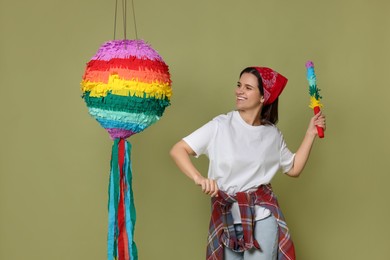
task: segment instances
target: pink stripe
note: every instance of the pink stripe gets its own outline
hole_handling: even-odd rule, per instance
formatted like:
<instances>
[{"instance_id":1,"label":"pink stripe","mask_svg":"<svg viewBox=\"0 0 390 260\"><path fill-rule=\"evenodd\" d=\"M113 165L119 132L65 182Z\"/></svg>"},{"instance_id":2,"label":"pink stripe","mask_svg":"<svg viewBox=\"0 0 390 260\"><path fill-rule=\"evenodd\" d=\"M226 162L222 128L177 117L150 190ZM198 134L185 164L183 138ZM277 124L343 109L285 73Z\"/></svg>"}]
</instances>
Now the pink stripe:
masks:
<instances>
[{"instance_id":1,"label":"pink stripe","mask_svg":"<svg viewBox=\"0 0 390 260\"><path fill-rule=\"evenodd\" d=\"M95 56L93 56L91 60L110 60L114 58L121 58L125 59L130 56L134 56L140 59L145 58L152 60L163 61L162 57L147 43L142 40L115 40L113 41L109 41L101 45Z\"/></svg>"}]
</instances>

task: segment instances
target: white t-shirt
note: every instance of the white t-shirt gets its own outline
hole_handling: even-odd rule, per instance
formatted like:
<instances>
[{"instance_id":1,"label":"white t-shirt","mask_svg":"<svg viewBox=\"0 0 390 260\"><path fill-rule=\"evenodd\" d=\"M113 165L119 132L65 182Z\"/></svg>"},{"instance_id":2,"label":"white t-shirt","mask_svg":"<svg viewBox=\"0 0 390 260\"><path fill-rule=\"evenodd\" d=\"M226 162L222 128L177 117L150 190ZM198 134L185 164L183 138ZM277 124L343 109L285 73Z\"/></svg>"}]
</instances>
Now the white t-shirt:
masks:
<instances>
[{"instance_id":1,"label":"white t-shirt","mask_svg":"<svg viewBox=\"0 0 390 260\"><path fill-rule=\"evenodd\" d=\"M209 159L209 163L208 178L216 180L219 189L233 196L238 192L255 190L258 186L269 183L277 172L281 170L285 173L289 171L293 165L295 155L288 149L281 133L275 125L267 125L253 126L246 123L241 117L238 111L232 111L225 115L219 115L212 120L183 139L192 149L196 153L196 157L205 154ZM262 219L269 216L270 212L266 209L262 207L256 206L256 220ZM232 207L232 213L235 224L241 222L238 205L234 203Z\"/></svg>"}]
</instances>

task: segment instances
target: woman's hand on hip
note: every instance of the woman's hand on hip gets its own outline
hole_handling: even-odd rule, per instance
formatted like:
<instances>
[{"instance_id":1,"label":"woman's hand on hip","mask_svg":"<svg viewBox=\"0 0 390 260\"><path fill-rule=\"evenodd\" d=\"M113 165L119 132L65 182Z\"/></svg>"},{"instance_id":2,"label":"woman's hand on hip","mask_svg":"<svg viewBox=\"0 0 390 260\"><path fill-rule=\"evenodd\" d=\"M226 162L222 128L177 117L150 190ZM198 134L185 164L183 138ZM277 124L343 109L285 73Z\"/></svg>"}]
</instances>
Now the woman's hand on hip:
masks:
<instances>
[{"instance_id":1,"label":"woman's hand on hip","mask_svg":"<svg viewBox=\"0 0 390 260\"><path fill-rule=\"evenodd\" d=\"M217 184L215 180L203 177L204 176L198 176L198 177L194 179L196 185L201 186L202 190L205 194L209 195L212 197L217 196L219 190Z\"/></svg>"}]
</instances>

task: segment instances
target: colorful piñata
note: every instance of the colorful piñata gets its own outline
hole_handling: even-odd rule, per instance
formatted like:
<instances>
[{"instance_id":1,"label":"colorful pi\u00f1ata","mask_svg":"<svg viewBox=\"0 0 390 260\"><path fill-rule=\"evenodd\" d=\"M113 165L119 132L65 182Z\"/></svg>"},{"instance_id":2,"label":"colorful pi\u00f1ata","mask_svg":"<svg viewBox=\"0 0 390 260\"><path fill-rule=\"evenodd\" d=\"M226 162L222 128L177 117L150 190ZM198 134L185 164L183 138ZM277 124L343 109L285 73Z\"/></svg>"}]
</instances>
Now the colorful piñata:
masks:
<instances>
[{"instance_id":1,"label":"colorful pi\u00f1ata","mask_svg":"<svg viewBox=\"0 0 390 260\"><path fill-rule=\"evenodd\" d=\"M145 129L160 119L166 107L170 105L170 98L172 94L170 76L168 67L158 53L142 40L115 40L107 42L101 46L96 54L87 65L81 84L84 99L87 105L90 115L96 119L102 127L106 129L114 142L112 149L109 190L108 256L108 260L116 259L121 260L138 260L137 248L133 240L136 217L132 188L131 153L131 144L125 139Z\"/></svg>"},{"instance_id":2,"label":"colorful pi\u00f1ata","mask_svg":"<svg viewBox=\"0 0 390 260\"><path fill-rule=\"evenodd\" d=\"M168 67L164 62L160 55L147 44L141 40L117 40L110 41L102 45L96 54L87 65L82 84L83 97L88 107L89 112L109 133L112 139L121 138L127 138L134 134L142 131L149 126L157 121L162 115L165 109L170 103L170 98L172 94L170 76Z\"/></svg>"}]
</instances>

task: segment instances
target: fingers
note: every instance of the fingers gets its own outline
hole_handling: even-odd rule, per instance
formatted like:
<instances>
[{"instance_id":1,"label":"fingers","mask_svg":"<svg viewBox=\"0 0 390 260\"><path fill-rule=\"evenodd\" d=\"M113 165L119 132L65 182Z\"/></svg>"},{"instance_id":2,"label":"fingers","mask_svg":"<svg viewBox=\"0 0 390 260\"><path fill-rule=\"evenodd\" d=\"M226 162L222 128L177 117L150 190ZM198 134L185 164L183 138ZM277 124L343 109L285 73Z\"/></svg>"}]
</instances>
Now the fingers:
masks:
<instances>
[{"instance_id":1,"label":"fingers","mask_svg":"<svg viewBox=\"0 0 390 260\"><path fill-rule=\"evenodd\" d=\"M319 118L322 114L322 113L321 109L320 111L312 117L315 119Z\"/></svg>"},{"instance_id":2,"label":"fingers","mask_svg":"<svg viewBox=\"0 0 390 260\"><path fill-rule=\"evenodd\" d=\"M314 119L314 123L315 125L320 127L324 129L325 131L326 127L326 118L324 114L323 116L321 112L319 113L318 113Z\"/></svg>"},{"instance_id":3,"label":"fingers","mask_svg":"<svg viewBox=\"0 0 390 260\"><path fill-rule=\"evenodd\" d=\"M324 130L326 130L326 116L320 111L311 118L308 128L307 133L309 133L311 135L318 135L316 127L320 127Z\"/></svg>"},{"instance_id":4,"label":"fingers","mask_svg":"<svg viewBox=\"0 0 390 260\"><path fill-rule=\"evenodd\" d=\"M312 121L314 125L324 128L326 127L326 116L321 112L323 111L320 111L312 117Z\"/></svg>"},{"instance_id":5,"label":"fingers","mask_svg":"<svg viewBox=\"0 0 390 260\"><path fill-rule=\"evenodd\" d=\"M217 196L218 198L218 193L219 189L218 188L217 183L218 182L214 181L214 191L211 195L210 193L211 197Z\"/></svg>"},{"instance_id":6,"label":"fingers","mask_svg":"<svg viewBox=\"0 0 390 260\"><path fill-rule=\"evenodd\" d=\"M201 187L203 192L206 194L211 196L212 197L216 196L218 193L218 189L219 191L216 181L211 179L205 178L200 184Z\"/></svg>"}]
</instances>

